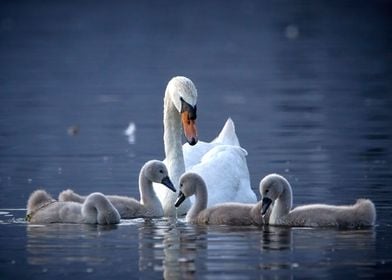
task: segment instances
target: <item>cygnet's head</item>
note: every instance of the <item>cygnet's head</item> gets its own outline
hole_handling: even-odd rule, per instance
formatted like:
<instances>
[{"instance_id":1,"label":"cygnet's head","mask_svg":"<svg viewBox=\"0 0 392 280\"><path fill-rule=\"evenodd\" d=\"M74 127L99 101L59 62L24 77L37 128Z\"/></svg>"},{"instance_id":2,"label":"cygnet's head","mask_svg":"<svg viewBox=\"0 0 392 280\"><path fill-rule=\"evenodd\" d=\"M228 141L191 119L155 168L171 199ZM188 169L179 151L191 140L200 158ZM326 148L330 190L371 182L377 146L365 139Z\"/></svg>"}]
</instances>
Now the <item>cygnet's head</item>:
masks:
<instances>
[{"instance_id":1,"label":"cygnet's head","mask_svg":"<svg viewBox=\"0 0 392 280\"><path fill-rule=\"evenodd\" d=\"M144 176L149 180L153 182L160 183L164 185L168 188L174 192L176 192L176 190L168 175L168 171L165 164L161 161L155 160L151 160L146 163L145 164L142 169L142 175Z\"/></svg>"},{"instance_id":2,"label":"cygnet's head","mask_svg":"<svg viewBox=\"0 0 392 280\"><path fill-rule=\"evenodd\" d=\"M262 179L259 186L260 193L262 194L262 212L263 216L265 214L272 203L274 201L279 198L279 197L283 192L285 188L284 187L285 184L288 184L287 180L282 176L278 174L269 174Z\"/></svg>"},{"instance_id":3,"label":"cygnet's head","mask_svg":"<svg viewBox=\"0 0 392 280\"><path fill-rule=\"evenodd\" d=\"M180 184L180 191L177 199L175 203L175 207L179 207L186 198L191 196L195 194L197 190L198 186L202 185L205 186L205 183L202 177L195 173L190 172L186 173L181 176L179 186Z\"/></svg>"},{"instance_id":4,"label":"cygnet's head","mask_svg":"<svg viewBox=\"0 0 392 280\"><path fill-rule=\"evenodd\" d=\"M198 141L197 129L196 125L197 111L197 90L195 86L192 81L188 78L181 76L177 76L170 80L167 86L166 91L175 107L181 115L181 120L185 137L190 145L195 145Z\"/></svg>"}]
</instances>

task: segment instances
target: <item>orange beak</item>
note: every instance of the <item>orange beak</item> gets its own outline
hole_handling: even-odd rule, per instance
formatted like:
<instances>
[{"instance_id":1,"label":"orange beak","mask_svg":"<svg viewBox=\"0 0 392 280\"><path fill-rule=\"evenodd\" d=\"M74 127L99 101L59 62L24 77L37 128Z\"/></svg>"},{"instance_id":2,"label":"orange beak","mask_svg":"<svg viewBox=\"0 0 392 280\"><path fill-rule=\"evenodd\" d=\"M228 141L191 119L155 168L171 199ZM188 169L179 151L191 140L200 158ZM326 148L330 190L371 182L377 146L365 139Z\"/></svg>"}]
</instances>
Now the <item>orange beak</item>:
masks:
<instances>
[{"instance_id":1,"label":"orange beak","mask_svg":"<svg viewBox=\"0 0 392 280\"><path fill-rule=\"evenodd\" d=\"M190 145L194 145L198 142L198 138L197 131L196 123L195 119L191 119L189 115L189 112L185 111L181 113L181 117L184 134L187 140L187 141Z\"/></svg>"}]
</instances>

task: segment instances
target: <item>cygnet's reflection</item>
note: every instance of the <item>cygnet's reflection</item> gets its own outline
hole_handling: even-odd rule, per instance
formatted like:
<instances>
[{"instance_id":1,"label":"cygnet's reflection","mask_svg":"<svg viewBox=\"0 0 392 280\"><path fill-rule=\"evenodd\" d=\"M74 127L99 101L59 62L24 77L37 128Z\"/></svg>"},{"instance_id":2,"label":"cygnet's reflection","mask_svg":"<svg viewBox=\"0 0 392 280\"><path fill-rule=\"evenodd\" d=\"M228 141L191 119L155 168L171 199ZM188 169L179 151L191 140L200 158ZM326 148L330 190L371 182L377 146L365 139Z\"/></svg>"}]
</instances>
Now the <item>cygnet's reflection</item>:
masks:
<instances>
[{"instance_id":1,"label":"cygnet's reflection","mask_svg":"<svg viewBox=\"0 0 392 280\"><path fill-rule=\"evenodd\" d=\"M96 245L96 238L105 232L118 228L116 225L108 225L102 226L98 225L78 224L68 224L54 223L56 224L36 225L27 224L26 228L27 238L27 259L29 264L36 265L57 264L63 266L70 263L75 262L97 263L105 261L105 256L99 257L100 254L92 255L91 251Z\"/></svg>"},{"instance_id":2,"label":"cygnet's reflection","mask_svg":"<svg viewBox=\"0 0 392 280\"><path fill-rule=\"evenodd\" d=\"M292 229L289 227L281 227L267 226L268 225L264 226L261 235L262 239L261 240L261 250L291 250L292 248Z\"/></svg>"},{"instance_id":3,"label":"cygnet's reflection","mask_svg":"<svg viewBox=\"0 0 392 280\"><path fill-rule=\"evenodd\" d=\"M298 275L298 271L302 271L301 276L306 277L303 271L308 271L312 264L317 264L317 271L318 277L325 278L332 278L337 277L335 273L341 269L342 264L360 264L365 267L369 268L376 267L375 259L375 233L374 228L370 228L361 230L343 230L327 228L317 228L264 226L262 233L260 252L260 270L267 274L276 271L280 271L276 278L287 279L291 279ZM362 248L362 254L351 255L353 251L358 252L358 248Z\"/></svg>"}]
</instances>

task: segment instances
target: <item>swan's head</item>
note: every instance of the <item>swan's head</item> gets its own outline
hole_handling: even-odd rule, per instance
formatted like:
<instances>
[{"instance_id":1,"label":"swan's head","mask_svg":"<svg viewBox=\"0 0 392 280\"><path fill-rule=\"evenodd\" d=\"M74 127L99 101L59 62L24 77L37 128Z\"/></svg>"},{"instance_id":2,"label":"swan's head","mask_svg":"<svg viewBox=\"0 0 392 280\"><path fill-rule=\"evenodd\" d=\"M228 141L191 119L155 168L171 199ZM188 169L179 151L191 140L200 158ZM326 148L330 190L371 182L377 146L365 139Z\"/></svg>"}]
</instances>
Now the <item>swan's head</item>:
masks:
<instances>
[{"instance_id":1,"label":"swan's head","mask_svg":"<svg viewBox=\"0 0 392 280\"><path fill-rule=\"evenodd\" d=\"M195 194L197 190L198 187L202 185L205 187L205 183L201 176L195 173L189 172L187 172L181 176L179 184L180 186L180 191L177 199L175 203L175 207L179 207L186 198L191 196Z\"/></svg>"},{"instance_id":2,"label":"swan's head","mask_svg":"<svg viewBox=\"0 0 392 280\"><path fill-rule=\"evenodd\" d=\"M284 192L285 188L285 184L288 184L287 180L282 176L277 174L269 174L262 179L259 186L260 193L262 194L262 215L265 215L271 204L280 197L280 195Z\"/></svg>"},{"instance_id":3,"label":"swan's head","mask_svg":"<svg viewBox=\"0 0 392 280\"><path fill-rule=\"evenodd\" d=\"M197 90L195 86L191 80L185 77L178 76L171 79L168 84L166 90L170 98L176 109L181 115L181 120L185 137L190 145L194 145L198 142L197 127L196 128L197 108L196 104L197 102Z\"/></svg>"},{"instance_id":4,"label":"swan's head","mask_svg":"<svg viewBox=\"0 0 392 280\"><path fill-rule=\"evenodd\" d=\"M176 190L168 175L168 171L165 164L161 161L155 160L150 160L152 161L148 161L143 167L142 170L142 174L149 180L153 182L160 183L164 185L168 188L174 192L176 192Z\"/></svg>"}]
</instances>

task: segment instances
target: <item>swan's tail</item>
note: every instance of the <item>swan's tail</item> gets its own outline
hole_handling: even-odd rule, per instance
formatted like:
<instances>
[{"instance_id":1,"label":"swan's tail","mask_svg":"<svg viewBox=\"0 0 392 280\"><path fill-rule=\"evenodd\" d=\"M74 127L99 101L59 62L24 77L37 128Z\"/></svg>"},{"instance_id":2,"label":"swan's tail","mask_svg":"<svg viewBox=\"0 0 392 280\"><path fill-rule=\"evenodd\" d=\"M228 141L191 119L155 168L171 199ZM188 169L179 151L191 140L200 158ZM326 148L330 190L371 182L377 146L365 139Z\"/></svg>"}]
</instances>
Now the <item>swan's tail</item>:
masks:
<instances>
[{"instance_id":1,"label":"swan's tail","mask_svg":"<svg viewBox=\"0 0 392 280\"><path fill-rule=\"evenodd\" d=\"M235 127L234 123L231 118L228 118L228 119L225 124L218 136L212 141L212 143L216 143L223 144L227 145L240 146L240 144L237 136L235 131Z\"/></svg>"}]
</instances>

